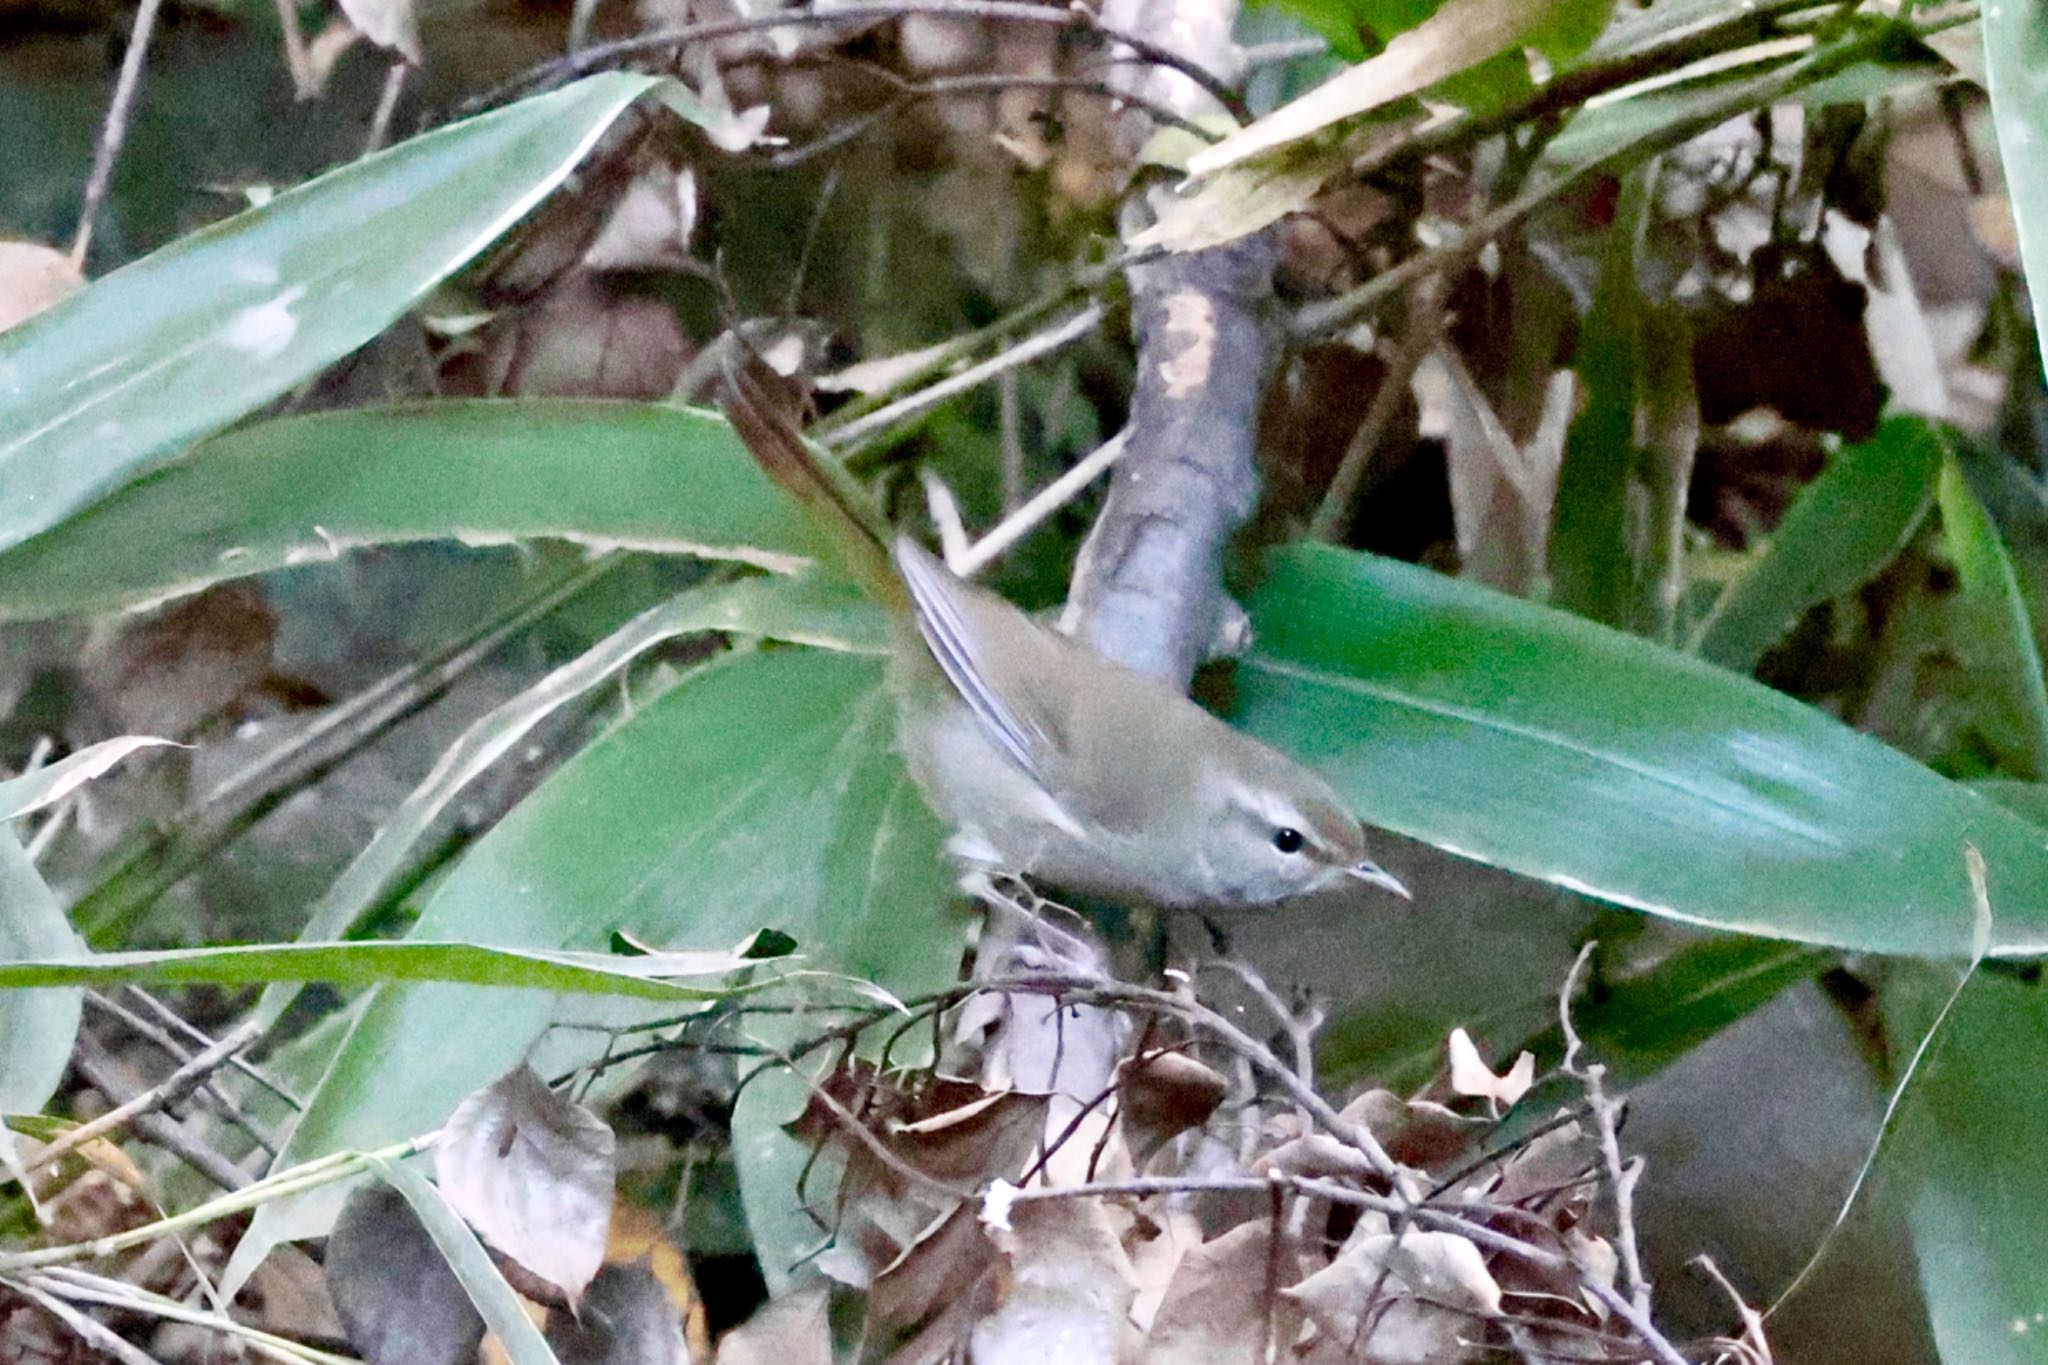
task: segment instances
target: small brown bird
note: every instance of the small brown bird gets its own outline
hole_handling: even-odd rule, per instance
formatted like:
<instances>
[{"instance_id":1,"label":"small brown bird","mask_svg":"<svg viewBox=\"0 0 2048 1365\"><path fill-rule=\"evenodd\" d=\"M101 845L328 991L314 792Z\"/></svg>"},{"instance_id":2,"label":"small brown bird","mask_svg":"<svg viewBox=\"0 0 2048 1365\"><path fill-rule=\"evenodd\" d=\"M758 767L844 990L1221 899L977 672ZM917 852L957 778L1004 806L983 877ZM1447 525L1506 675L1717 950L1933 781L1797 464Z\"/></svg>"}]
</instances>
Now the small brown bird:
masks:
<instances>
[{"instance_id":1,"label":"small brown bird","mask_svg":"<svg viewBox=\"0 0 2048 1365\"><path fill-rule=\"evenodd\" d=\"M1363 829L1327 783L1294 760L1228 726L1166 683L1104 658L1063 634L1040 625L1006 599L965 582L907 537L888 542L857 489L807 449L777 394L785 383L755 358L727 376L726 415L763 469L831 530L849 569L899 620L889 673L899 704L900 748L932 808L957 831L949 847L964 862L1096 897L1174 908L1215 911L1261 906L1356 880L1408 897L1406 888L1369 858Z\"/></svg>"}]
</instances>

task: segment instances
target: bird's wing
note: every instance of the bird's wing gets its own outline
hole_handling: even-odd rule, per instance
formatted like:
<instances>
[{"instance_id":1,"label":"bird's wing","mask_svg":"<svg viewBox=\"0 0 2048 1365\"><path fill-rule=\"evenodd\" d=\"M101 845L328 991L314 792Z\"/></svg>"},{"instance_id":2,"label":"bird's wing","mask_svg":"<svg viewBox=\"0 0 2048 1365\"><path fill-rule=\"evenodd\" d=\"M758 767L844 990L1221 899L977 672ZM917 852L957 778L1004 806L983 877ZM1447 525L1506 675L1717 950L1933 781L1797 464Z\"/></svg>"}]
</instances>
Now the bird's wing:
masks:
<instances>
[{"instance_id":1,"label":"bird's wing","mask_svg":"<svg viewBox=\"0 0 2048 1365\"><path fill-rule=\"evenodd\" d=\"M912 599L915 623L933 659L992 742L1035 780L1045 785L1060 745L1050 717L1021 699L1015 686L1005 686L1006 662L996 659L986 634L972 629L969 617L996 608L1019 615L1019 624L1030 630L1038 629L1007 603L976 601L977 591L959 580L930 553L906 538L896 541L895 560Z\"/></svg>"}]
</instances>

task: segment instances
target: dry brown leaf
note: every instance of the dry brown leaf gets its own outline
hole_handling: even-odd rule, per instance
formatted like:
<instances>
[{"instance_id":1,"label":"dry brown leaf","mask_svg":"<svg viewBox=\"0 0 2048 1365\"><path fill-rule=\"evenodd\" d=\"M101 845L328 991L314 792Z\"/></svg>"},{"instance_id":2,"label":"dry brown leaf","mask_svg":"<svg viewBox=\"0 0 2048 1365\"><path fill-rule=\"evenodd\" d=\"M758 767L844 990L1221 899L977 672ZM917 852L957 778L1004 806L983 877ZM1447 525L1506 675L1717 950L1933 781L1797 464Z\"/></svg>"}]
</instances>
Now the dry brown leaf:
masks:
<instances>
[{"instance_id":1,"label":"dry brown leaf","mask_svg":"<svg viewBox=\"0 0 2048 1365\"><path fill-rule=\"evenodd\" d=\"M1203 1224L1189 1206L1149 1200L1144 1212L1133 1217L1122 1241L1132 1262L1135 1294L1129 1316L1135 1331L1149 1333L1186 1257L1204 1244Z\"/></svg>"},{"instance_id":2,"label":"dry brown leaf","mask_svg":"<svg viewBox=\"0 0 2048 1365\"><path fill-rule=\"evenodd\" d=\"M294 91L301 100L314 98L322 93L341 58L363 39L363 34L344 16L337 16L307 43L305 68L302 73L303 83Z\"/></svg>"},{"instance_id":3,"label":"dry brown leaf","mask_svg":"<svg viewBox=\"0 0 2048 1365\"><path fill-rule=\"evenodd\" d=\"M1114 1365L1119 1359L1134 1291L1132 1268L1099 1200L1075 1198L1032 1201L1011 1206L1005 1226L988 1226L988 1234L1002 1255L999 1304L972 1329L970 1351L974 1365Z\"/></svg>"},{"instance_id":4,"label":"dry brown leaf","mask_svg":"<svg viewBox=\"0 0 2048 1365\"><path fill-rule=\"evenodd\" d=\"M1428 1100L1404 1100L1381 1088L1362 1093L1342 1110L1339 1117L1370 1130L1395 1162L1430 1171L1466 1154L1483 1121L1462 1116L1443 1105Z\"/></svg>"},{"instance_id":5,"label":"dry brown leaf","mask_svg":"<svg viewBox=\"0 0 2048 1365\"><path fill-rule=\"evenodd\" d=\"M1145 1155L1185 1131L1203 1126L1215 1112L1229 1092L1225 1078L1208 1065L1178 1052L1156 1052L1124 1061L1118 1068L1118 1116L1133 1152Z\"/></svg>"},{"instance_id":6,"label":"dry brown leaf","mask_svg":"<svg viewBox=\"0 0 2048 1365\"><path fill-rule=\"evenodd\" d=\"M584 1108L555 1093L523 1063L505 1077L466 1098L451 1115L434 1150L437 1183L448 1200L491 1246L561 1293L573 1308L604 1261L612 1209L614 1137L609 1127Z\"/></svg>"},{"instance_id":7,"label":"dry brown leaf","mask_svg":"<svg viewBox=\"0 0 2048 1365\"><path fill-rule=\"evenodd\" d=\"M1451 1232L1409 1230L1402 1234L1380 1233L1356 1240L1356 1245L1347 1247L1345 1255L1357 1255L1376 1273L1382 1267L1414 1296L1474 1314L1491 1315L1500 1312L1501 1288L1486 1267L1484 1256L1470 1240Z\"/></svg>"},{"instance_id":8,"label":"dry brown leaf","mask_svg":"<svg viewBox=\"0 0 2048 1365\"><path fill-rule=\"evenodd\" d=\"M1324 1133L1312 1132L1288 1140L1258 1158L1253 1164L1254 1174L1274 1173L1306 1179L1362 1179L1375 1175L1375 1167L1363 1152Z\"/></svg>"},{"instance_id":9,"label":"dry brown leaf","mask_svg":"<svg viewBox=\"0 0 2048 1365\"><path fill-rule=\"evenodd\" d=\"M689 248L697 222L698 190L694 170L657 164L641 171L611 207L602 227L584 252L583 265L594 271L674 270L692 263Z\"/></svg>"},{"instance_id":10,"label":"dry brown leaf","mask_svg":"<svg viewBox=\"0 0 2048 1365\"><path fill-rule=\"evenodd\" d=\"M1274 1249L1271 1224L1262 1221L1246 1223L1185 1254L1155 1317L1137 1365L1256 1365L1265 1360L1271 1305L1268 1295Z\"/></svg>"},{"instance_id":11,"label":"dry brown leaf","mask_svg":"<svg viewBox=\"0 0 2048 1365\"><path fill-rule=\"evenodd\" d=\"M536 304L516 314L516 324L499 332L486 370L495 377L479 386L486 392L532 396L599 397L655 400L669 396L694 352L673 307L659 299L611 288L590 272L574 272Z\"/></svg>"},{"instance_id":12,"label":"dry brown leaf","mask_svg":"<svg viewBox=\"0 0 2048 1365\"><path fill-rule=\"evenodd\" d=\"M1068 1135L1047 1154L1040 1182L1052 1187L1068 1187L1097 1182L1123 1180L1136 1174L1134 1160L1115 1118L1098 1109L1075 1115L1076 1102L1055 1096L1048 1110L1047 1141L1056 1140L1063 1134Z\"/></svg>"},{"instance_id":13,"label":"dry brown leaf","mask_svg":"<svg viewBox=\"0 0 2048 1365\"><path fill-rule=\"evenodd\" d=\"M465 1291L403 1197L384 1185L363 1186L350 1196L327 1242L324 1265L328 1291L349 1340L370 1365L457 1365L474 1359L485 1326Z\"/></svg>"},{"instance_id":14,"label":"dry brown leaf","mask_svg":"<svg viewBox=\"0 0 2048 1365\"><path fill-rule=\"evenodd\" d=\"M545 1336L560 1365L691 1365L694 1358L685 1330L684 1318L660 1281L646 1266L607 1264L591 1282L576 1314L551 1312Z\"/></svg>"},{"instance_id":15,"label":"dry brown leaf","mask_svg":"<svg viewBox=\"0 0 2048 1365\"><path fill-rule=\"evenodd\" d=\"M1565 1243L1569 1256L1586 1283L1579 1288L1581 1301L1597 1320L1605 1321L1610 1311L1605 1301L1591 1291L1594 1286L1610 1290L1614 1288L1618 1274L1619 1258L1615 1248L1606 1239L1588 1234L1577 1227L1565 1233Z\"/></svg>"},{"instance_id":16,"label":"dry brown leaf","mask_svg":"<svg viewBox=\"0 0 2048 1365\"><path fill-rule=\"evenodd\" d=\"M1492 1192L1494 1202L1515 1203L1561 1189L1579 1180L1594 1165L1595 1153L1590 1135L1575 1120L1536 1137L1502 1163L1499 1180Z\"/></svg>"},{"instance_id":17,"label":"dry brown leaf","mask_svg":"<svg viewBox=\"0 0 2048 1365\"><path fill-rule=\"evenodd\" d=\"M1542 580L1565 438L1571 414L1574 379L1569 371L1559 371L1547 390L1543 418L1526 446L1517 443L1455 349L1440 346L1417 369L1412 383L1422 413L1420 430L1444 438L1462 575L1519 596L1532 592Z\"/></svg>"},{"instance_id":18,"label":"dry brown leaf","mask_svg":"<svg viewBox=\"0 0 2048 1365\"><path fill-rule=\"evenodd\" d=\"M85 649L80 669L93 702L105 717L104 728L132 733L184 737L230 709L272 675L278 620L259 581L224 582L144 616L123 618L102 626Z\"/></svg>"},{"instance_id":19,"label":"dry brown leaf","mask_svg":"<svg viewBox=\"0 0 2048 1365\"><path fill-rule=\"evenodd\" d=\"M324 1267L294 1245L275 1247L251 1275L246 1292L260 1304L253 1316L254 1324L272 1333L299 1338L340 1338L344 1333L326 1284Z\"/></svg>"},{"instance_id":20,"label":"dry brown leaf","mask_svg":"<svg viewBox=\"0 0 2048 1365\"><path fill-rule=\"evenodd\" d=\"M872 1322L904 1329L926 1322L969 1291L994 1260L994 1251L980 1227L977 1204L962 1203L919 1235L899 1258L873 1275L867 1308Z\"/></svg>"},{"instance_id":21,"label":"dry brown leaf","mask_svg":"<svg viewBox=\"0 0 2048 1365\"><path fill-rule=\"evenodd\" d=\"M1379 1215L1368 1215L1333 1263L1283 1293L1301 1307L1327 1344L1318 1358L1372 1365L1448 1365L1474 1358L1475 1319L1499 1312L1501 1293L1476 1246L1456 1234L1412 1230L1397 1238ZM1377 1287L1380 1297L1371 1320L1364 1315Z\"/></svg>"}]
</instances>

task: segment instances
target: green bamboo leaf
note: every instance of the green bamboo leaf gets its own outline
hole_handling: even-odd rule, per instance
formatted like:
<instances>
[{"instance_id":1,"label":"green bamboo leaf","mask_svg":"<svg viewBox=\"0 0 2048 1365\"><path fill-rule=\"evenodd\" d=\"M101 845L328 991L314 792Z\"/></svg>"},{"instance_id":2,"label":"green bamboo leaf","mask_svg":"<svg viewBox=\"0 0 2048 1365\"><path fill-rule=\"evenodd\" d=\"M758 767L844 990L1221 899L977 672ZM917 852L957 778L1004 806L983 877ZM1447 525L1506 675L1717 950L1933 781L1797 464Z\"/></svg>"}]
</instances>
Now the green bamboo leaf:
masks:
<instances>
[{"instance_id":1,"label":"green bamboo leaf","mask_svg":"<svg viewBox=\"0 0 2048 1365\"><path fill-rule=\"evenodd\" d=\"M657 404L561 400L449 402L366 409L260 423L207 441L176 463L123 489L45 534L0 555L0 621L111 609L192 592L221 580L335 558L352 547L439 538L485 544L548 537L740 561L780 570L795 568L822 548L808 519L761 474L721 417Z\"/></svg>"},{"instance_id":2,"label":"green bamboo leaf","mask_svg":"<svg viewBox=\"0 0 2048 1365\"><path fill-rule=\"evenodd\" d=\"M2039 1210L2048 1202L2048 1092L2040 1084L2040 1059L2048 1053L2048 997L2039 985L1980 971L1962 992L1909 1095L1889 1161L1904 1183L1907 1214L1932 1333L1943 1360L1954 1365L2034 1365L2048 1358L2048 1247ZM1898 1038L1916 1037L1943 991L1944 982L1899 982L1885 992L1886 1018Z\"/></svg>"},{"instance_id":3,"label":"green bamboo leaf","mask_svg":"<svg viewBox=\"0 0 2048 1365\"><path fill-rule=\"evenodd\" d=\"M1813 605L1854 592L1898 556L1930 509L1943 456L1942 438L1923 418L1895 417L1885 420L1869 440L1837 450L1819 477L1799 493L1756 562L1721 593L1694 635L1693 648L1705 659L1740 672L1750 672L1768 649L1792 629Z\"/></svg>"},{"instance_id":4,"label":"green bamboo leaf","mask_svg":"<svg viewBox=\"0 0 2048 1365\"><path fill-rule=\"evenodd\" d=\"M1316 762L1368 820L1465 856L1668 918L1760 936L1881 953L1950 957L1967 953L1975 917L1963 848L1981 851L2000 914L1993 955L2022 956L2048 951L2048 846L2036 827L1812 708L1700 661L1585 621L1400 563L1304 546L1280 555L1252 606L1261 645L1239 671L1240 720L1249 731Z\"/></svg>"},{"instance_id":5,"label":"green bamboo leaf","mask_svg":"<svg viewBox=\"0 0 2048 1365\"><path fill-rule=\"evenodd\" d=\"M82 1009L82 991L71 987L0 991L0 1105L0 1114L34 1114L48 1101L63 1078L76 1037ZM26 959L83 955L85 950L57 901L9 827L0 823L0 971L10 962ZM14 1135L0 1122L0 1165L20 1176Z\"/></svg>"},{"instance_id":6,"label":"green bamboo leaf","mask_svg":"<svg viewBox=\"0 0 2048 1365\"><path fill-rule=\"evenodd\" d=\"M1652 176L1640 168L1626 179L1591 308L1582 325L1573 364L1587 397L1569 431L1559 477L1548 557L1554 604L1609 625L1625 624L1633 609L1636 566L1629 531L1629 509L1637 465L1635 424L1645 304L1637 278L1637 249L1649 215Z\"/></svg>"},{"instance_id":7,"label":"green bamboo leaf","mask_svg":"<svg viewBox=\"0 0 2048 1365\"><path fill-rule=\"evenodd\" d=\"M2030 612L2011 557L1993 521L1969 485L1959 461L1951 454L1941 465L1937 494L1945 542L1962 581L1965 610L1976 627L1968 632L1967 643L1973 651L1981 650L1998 690L2021 722L2027 745L2024 777L2048 778L2048 691Z\"/></svg>"},{"instance_id":8,"label":"green bamboo leaf","mask_svg":"<svg viewBox=\"0 0 2048 1365\"><path fill-rule=\"evenodd\" d=\"M2048 143L2048 29L2039 4L2031 0L1995 0L1982 8L1982 28L1991 103L2011 208L2018 231L2021 258L2036 319L2048 317L2048 168L2041 151Z\"/></svg>"},{"instance_id":9,"label":"green bamboo leaf","mask_svg":"<svg viewBox=\"0 0 2048 1365\"><path fill-rule=\"evenodd\" d=\"M1607 982L1598 997L1584 999L1574 1007L1573 1022L1593 1054L1627 1080L1650 1075L1764 1005L1791 986L1816 976L1836 960L1836 954L1794 943L1744 937L1715 937L1679 950L1642 973ZM1562 1046L1562 1035L1552 1032L1528 1047Z\"/></svg>"},{"instance_id":10,"label":"green bamboo leaf","mask_svg":"<svg viewBox=\"0 0 2048 1365\"><path fill-rule=\"evenodd\" d=\"M676 978L723 977L755 964L735 953L716 951L658 952L635 957L601 953L500 948L477 943L417 940L273 944L108 953L0 961L0 990L130 982L169 985L323 981L346 986L372 986L394 981L435 982L696 1003L727 997L733 990L724 986L682 986Z\"/></svg>"},{"instance_id":11,"label":"green bamboo leaf","mask_svg":"<svg viewBox=\"0 0 2048 1365\"><path fill-rule=\"evenodd\" d=\"M846 582L819 573L787 578L754 578L688 590L640 614L602 641L479 719L460 736L313 908L298 937L304 942L345 938L409 867L411 851L464 786L496 764L531 728L562 705L606 681L650 647L684 633L720 630L880 654L886 647L882 615ZM265 1019L276 1019L297 993L279 989L266 994L257 1011Z\"/></svg>"},{"instance_id":12,"label":"green bamboo leaf","mask_svg":"<svg viewBox=\"0 0 2048 1365\"><path fill-rule=\"evenodd\" d=\"M502 235L569 173L620 113L655 82L648 76L608 73L442 128L327 174L106 276L51 310L0 336L0 548L50 528L200 437L241 417L375 336L431 287Z\"/></svg>"},{"instance_id":13,"label":"green bamboo leaf","mask_svg":"<svg viewBox=\"0 0 2048 1365\"><path fill-rule=\"evenodd\" d=\"M2036 825L2048 831L2048 784L2012 779L1994 779L1977 779L1968 785L1998 804Z\"/></svg>"},{"instance_id":14,"label":"green bamboo leaf","mask_svg":"<svg viewBox=\"0 0 2048 1365\"><path fill-rule=\"evenodd\" d=\"M964 939L964 922L950 914L951 878L938 829L893 748L894 714L877 659L782 648L736 655L703 668L576 756L474 846L427 903L415 931L420 937L549 949L598 949L616 929L661 944L730 944L771 925L802 943L807 965L860 977L902 996L952 981ZM335 1150L370 1148L433 1127L457 1100L525 1056L557 1010L548 994L415 985L380 990L351 1031L286 1146L286 1164ZM329 1198L260 1210L238 1269L275 1240L323 1231L335 1208ZM605 1045L599 1035L556 1031L532 1057L535 1069L550 1075L588 1060ZM589 1001L576 1017L589 1024L645 1019L646 1006Z\"/></svg>"},{"instance_id":15,"label":"green bamboo leaf","mask_svg":"<svg viewBox=\"0 0 2048 1365\"><path fill-rule=\"evenodd\" d=\"M1189 158L1190 177L1200 177L1307 138L1327 128L1403 99L1473 68L1495 56L1530 44L1555 45L1561 52L1584 39L1607 9L1607 0L1445 0L1427 19L1397 36L1380 52Z\"/></svg>"}]
</instances>

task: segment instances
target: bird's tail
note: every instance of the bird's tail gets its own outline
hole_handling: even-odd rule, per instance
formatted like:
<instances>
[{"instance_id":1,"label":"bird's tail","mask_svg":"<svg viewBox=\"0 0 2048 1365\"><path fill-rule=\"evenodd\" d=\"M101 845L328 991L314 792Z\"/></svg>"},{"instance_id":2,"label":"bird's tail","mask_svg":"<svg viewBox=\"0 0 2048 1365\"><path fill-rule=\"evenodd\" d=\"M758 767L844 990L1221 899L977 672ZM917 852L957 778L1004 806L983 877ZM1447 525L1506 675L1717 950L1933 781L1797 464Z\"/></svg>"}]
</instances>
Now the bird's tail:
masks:
<instances>
[{"instance_id":1,"label":"bird's tail","mask_svg":"<svg viewBox=\"0 0 2048 1365\"><path fill-rule=\"evenodd\" d=\"M908 611L908 593L891 560L885 524L860 487L840 469L819 457L803 440L794 416L799 404L793 385L745 348L738 362L727 366L721 406L732 427L769 478L794 498L825 531L839 551L842 564L866 590L891 609Z\"/></svg>"}]
</instances>

